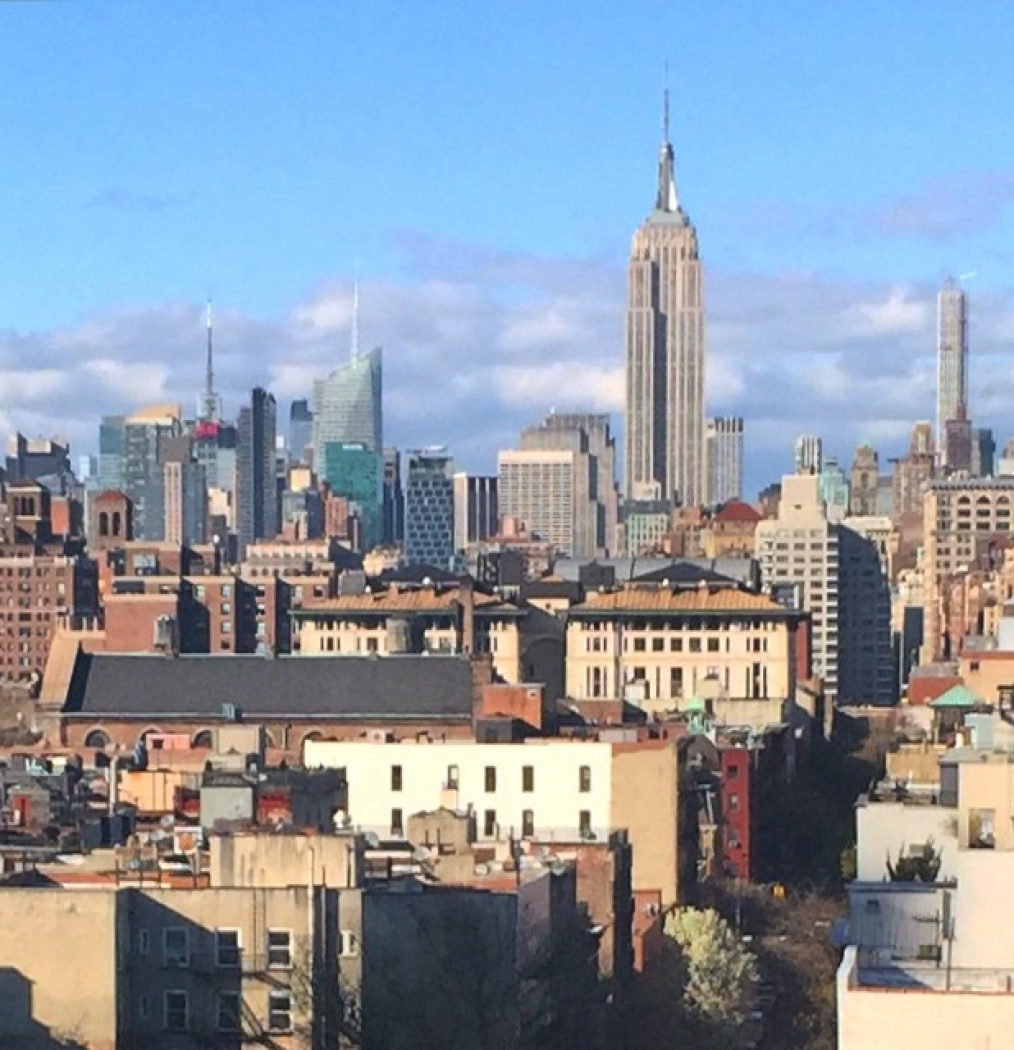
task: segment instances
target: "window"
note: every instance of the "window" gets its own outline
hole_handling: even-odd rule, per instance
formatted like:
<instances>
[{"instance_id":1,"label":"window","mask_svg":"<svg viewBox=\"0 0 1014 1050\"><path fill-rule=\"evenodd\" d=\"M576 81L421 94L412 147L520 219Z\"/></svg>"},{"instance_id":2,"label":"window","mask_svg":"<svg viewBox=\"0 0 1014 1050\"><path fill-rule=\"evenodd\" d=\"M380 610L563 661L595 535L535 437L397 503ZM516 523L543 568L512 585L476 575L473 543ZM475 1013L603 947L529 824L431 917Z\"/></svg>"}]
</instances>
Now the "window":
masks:
<instances>
[{"instance_id":1,"label":"window","mask_svg":"<svg viewBox=\"0 0 1014 1050\"><path fill-rule=\"evenodd\" d=\"M138 936L138 954L145 955L149 954L150 948L150 935L148 929L140 929Z\"/></svg>"},{"instance_id":2,"label":"window","mask_svg":"<svg viewBox=\"0 0 1014 1050\"><path fill-rule=\"evenodd\" d=\"M709 638L707 641L707 651L712 653L720 651L720 638Z\"/></svg>"},{"instance_id":3,"label":"window","mask_svg":"<svg viewBox=\"0 0 1014 1050\"><path fill-rule=\"evenodd\" d=\"M523 792L530 792L534 791L534 766L524 766L522 769L522 788Z\"/></svg>"},{"instance_id":4,"label":"window","mask_svg":"<svg viewBox=\"0 0 1014 1050\"><path fill-rule=\"evenodd\" d=\"M660 637L652 639L652 651L656 652L660 652L664 651L665 643L665 639Z\"/></svg>"},{"instance_id":5,"label":"window","mask_svg":"<svg viewBox=\"0 0 1014 1050\"><path fill-rule=\"evenodd\" d=\"M240 965L240 947L239 932L235 930L216 930L216 966L234 968Z\"/></svg>"},{"instance_id":6,"label":"window","mask_svg":"<svg viewBox=\"0 0 1014 1050\"><path fill-rule=\"evenodd\" d=\"M975 849L995 849L995 809L969 809L969 847Z\"/></svg>"},{"instance_id":7,"label":"window","mask_svg":"<svg viewBox=\"0 0 1014 1050\"><path fill-rule=\"evenodd\" d=\"M588 793L591 789L591 766L581 766L579 769L579 791L583 793Z\"/></svg>"},{"instance_id":8,"label":"window","mask_svg":"<svg viewBox=\"0 0 1014 1050\"><path fill-rule=\"evenodd\" d=\"M403 787L403 773L401 765L393 765L391 768L391 792L401 792Z\"/></svg>"},{"instance_id":9,"label":"window","mask_svg":"<svg viewBox=\"0 0 1014 1050\"><path fill-rule=\"evenodd\" d=\"M524 810L522 814L522 837L526 838L530 838L534 836L534 812L531 810Z\"/></svg>"},{"instance_id":10,"label":"window","mask_svg":"<svg viewBox=\"0 0 1014 1050\"><path fill-rule=\"evenodd\" d=\"M292 1011L291 996L288 991L273 991L269 993L268 1014L268 1031L273 1032L287 1032L292 1030Z\"/></svg>"},{"instance_id":11,"label":"window","mask_svg":"<svg viewBox=\"0 0 1014 1050\"><path fill-rule=\"evenodd\" d=\"M189 1024L189 1003L187 991L179 990L169 990L164 993L164 1026L166 1031L187 1031Z\"/></svg>"},{"instance_id":12,"label":"window","mask_svg":"<svg viewBox=\"0 0 1014 1050\"><path fill-rule=\"evenodd\" d=\"M636 652L644 652L646 649L646 640L643 638L635 638L633 641L633 650Z\"/></svg>"},{"instance_id":13,"label":"window","mask_svg":"<svg viewBox=\"0 0 1014 1050\"><path fill-rule=\"evenodd\" d=\"M163 930L163 961L166 966L175 967L187 967L189 963L189 938L187 928L173 927Z\"/></svg>"},{"instance_id":14,"label":"window","mask_svg":"<svg viewBox=\"0 0 1014 1050\"><path fill-rule=\"evenodd\" d=\"M236 1032L240 1031L241 1009L241 998L239 992L227 991L219 991L217 998L217 1031L222 1032Z\"/></svg>"},{"instance_id":15,"label":"window","mask_svg":"<svg viewBox=\"0 0 1014 1050\"><path fill-rule=\"evenodd\" d=\"M591 821L591 812L583 809L579 814L579 833L582 838L589 838L592 836Z\"/></svg>"},{"instance_id":16,"label":"window","mask_svg":"<svg viewBox=\"0 0 1014 1050\"><path fill-rule=\"evenodd\" d=\"M352 957L357 955L357 940L355 934L351 931L342 929L339 933L339 955L343 957Z\"/></svg>"},{"instance_id":17,"label":"window","mask_svg":"<svg viewBox=\"0 0 1014 1050\"><path fill-rule=\"evenodd\" d=\"M496 767L492 766L485 766L485 791L488 793L492 793L496 791Z\"/></svg>"},{"instance_id":18,"label":"window","mask_svg":"<svg viewBox=\"0 0 1014 1050\"><path fill-rule=\"evenodd\" d=\"M221 589L221 596L224 600L232 597L232 586L229 584L224 584Z\"/></svg>"},{"instance_id":19,"label":"window","mask_svg":"<svg viewBox=\"0 0 1014 1050\"><path fill-rule=\"evenodd\" d=\"M403 812L401 808L394 808L391 812L391 835L403 836L404 832L403 817Z\"/></svg>"},{"instance_id":20,"label":"window","mask_svg":"<svg viewBox=\"0 0 1014 1050\"><path fill-rule=\"evenodd\" d=\"M447 786L449 789L456 790L459 786L459 767L455 765L448 766L447 781Z\"/></svg>"},{"instance_id":21,"label":"window","mask_svg":"<svg viewBox=\"0 0 1014 1050\"><path fill-rule=\"evenodd\" d=\"M729 805L730 811L738 811L739 807L739 798L738 794L730 794L729 799Z\"/></svg>"},{"instance_id":22,"label":"window","mask_svg":"<svg viewBox=\"0 0 1014 1050\"><path fill-rule=\"evenodd\" d=\"M150 1001L148 995L141 995L139 998L139 1017L143 1020L147 1020L150 1016Z\"/></svg>"},{"instance_id":23,"label":"window","mask_svg":"<svg viewBox=\"0 0 1014 1050\"><path fill-rule=\"evenodd\" d=\"M701 638L689 638L689 651L697 653L701 652Z\"/></svg>"},{"instance_id":24,"label":"window","mask_svg":"<svg viewBox=\"0 0 1014 1050\"><path fill-rule=\"evenodd\" d=\"M729 780L737 779L739 775L739 766L734 764L727 767L727 776Z\"/></svg>"},{"instance_id":25,"label":"window","mask_svg":"<svg viewBox=\"0 0 1014 1050\"><path fill-rule=\"evenodd\" d=\"M269 930L267 941L267 962L269 968L279 968L286 969L292 966L292 935L290 930Z\"/></svg>"},{"instance_id":26,"label":"window","mask_svg":"<svg viewBox=\"0 0 1014 1050\"><path fill-rule=\"evenodd\" d=\"M490 838L496 835L496 810L486 810L484 814L484 836Z\"/></svg>"}]
</instances>

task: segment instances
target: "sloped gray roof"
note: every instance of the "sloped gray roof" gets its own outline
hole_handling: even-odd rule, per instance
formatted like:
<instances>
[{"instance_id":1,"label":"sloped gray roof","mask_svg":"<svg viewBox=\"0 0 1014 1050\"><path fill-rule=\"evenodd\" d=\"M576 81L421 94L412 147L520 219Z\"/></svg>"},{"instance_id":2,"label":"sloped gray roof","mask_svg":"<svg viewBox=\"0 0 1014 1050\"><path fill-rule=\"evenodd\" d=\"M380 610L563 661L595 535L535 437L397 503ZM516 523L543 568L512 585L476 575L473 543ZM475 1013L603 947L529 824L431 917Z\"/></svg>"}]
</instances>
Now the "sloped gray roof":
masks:
<instances>
[{"instance_id":1,"label":"sloped gray roof","mask_svg":"<svg viewBox=\"0 0 1014 1050\"><path fill-rule=\"evenodd\" d=\"M321 656L269 658L255 655L211 655L91 654L79 653L63 710L65 714L137 716L214 716L222 713L222 704L232 704L245 715L369 719L427 718L467 720L472 714L472 674L466 655Z\"/></svg>"}]
</instances>

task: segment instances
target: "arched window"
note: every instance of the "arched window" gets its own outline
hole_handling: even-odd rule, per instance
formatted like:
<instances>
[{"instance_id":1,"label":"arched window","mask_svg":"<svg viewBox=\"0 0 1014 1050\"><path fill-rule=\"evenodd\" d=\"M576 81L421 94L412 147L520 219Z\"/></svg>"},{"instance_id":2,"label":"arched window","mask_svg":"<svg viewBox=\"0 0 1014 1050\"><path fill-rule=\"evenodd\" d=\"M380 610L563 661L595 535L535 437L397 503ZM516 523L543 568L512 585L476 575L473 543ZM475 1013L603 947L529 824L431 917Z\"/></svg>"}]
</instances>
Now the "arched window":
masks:
<instances>
[{"instance_id":1,"label":"arched window","mask_svg":"<svg viewBox=\"0 0 1014 1050\"><path fill-rule=\"evenodd\" d=\"M109 535L109 516L107 512L104 511L99 513L98 522L98 531L99 535L104 537Z\"/></svg>"},{"instance_id":2,"label":"arched window","mask_svg":"<svg viewBox=\"0 0 1014 1050\"><path fill-rule=\"evenodd\" d=\"M111 740L108 734L104 731L100 729L93 729L86 735L84 743L87 748L92 749L101 750L109 746Z\"/></svg>"},{"instance_id":3,"label":"arched window","mask_svg":"<svg viewBox=\"0 0 1014 1050\"><path fill-rule=\"evenodd\" d=\"M114 511L112 517L112 535L118 538L121 534L122 528L122 520L120 511Z\"/></svg>"},{"instance_id":4,"label":"arched window","mask_svg":"<svg viewBox=\"0 0 1014 1050\"><path fill-rule=\"evenodd\" d=\"M193 736L192 746L196 749L211 749L213 746L213 736L211 730L202 730Z\"/></svg>"}]
</instances>

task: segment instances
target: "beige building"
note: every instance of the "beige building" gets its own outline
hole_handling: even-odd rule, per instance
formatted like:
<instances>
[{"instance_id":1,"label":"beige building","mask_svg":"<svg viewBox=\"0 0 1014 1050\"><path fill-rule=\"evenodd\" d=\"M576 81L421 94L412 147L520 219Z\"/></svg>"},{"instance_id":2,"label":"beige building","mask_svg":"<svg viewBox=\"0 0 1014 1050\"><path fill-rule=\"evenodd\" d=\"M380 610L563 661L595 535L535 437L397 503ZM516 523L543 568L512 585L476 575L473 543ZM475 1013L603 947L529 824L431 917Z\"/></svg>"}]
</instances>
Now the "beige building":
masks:
<instances>
[{"instance_id":1,"label":"beige building","mask_svg":"<svg viewBox=\"0 0 1014 1050\"><path fill-rule=\"evenodd\" d=\"M549 543L560 553L579 558L595 557L594 506L590 499L591 465L588 455L572 450L550 450L524 451L510 450L498 452L497 465L499 506L502 514L521 520L532 534Z\"/></svg>"},{"instance_id":2,"label":"beige building","mask_svg":"<svg viewBox=\"0 0 1014 1050\"><path fill-rule=\"evenodd\" d=\"M239 1042L267 1042L280 1050L310 1047L313 1006L319 1005L313 982L336 984L336 958L327 959L313 933L322 920L323 896L304 885L277 889L220 888L180 889L118 887L114 884L75 889L0 888L0 915L5 934L0 951L0 972L7 984L0 1009L0 1041L5 1048L31 1050L66 1045L102 1050L143 1047L147 1050L180 1050Z\"/></svg>"},{"instance_id":3,"label":"beige building","mask_svg":"<svg viewBox=\"0 0 1014 1050\"><path fill-rule=\"evenodd\" d=\"M472 590L454 583L417 586L392 585L385 589L338 596L292 612L292 647L303 656L409 652L455 653L465 651L491 654L497 674L510 684L522 681L520 622L524 614L517 606L496 596Z\"/></svg>"},{"instance_id":4,"label":"beige building","mask_svg":"<svg viewBox=\"0 0 1014 1050\"><path fill-rule=\"evenodd\" d=\"M1003 555L1001 538L1010 534L1014 501L1014 477L973 479L963 478L931 481L927 486L924 501L925 554L925 638L922 655L925 663L956 653L962 639L947 638L947 627L950 615L949 591L953 582L974 569L995 569L1001 567Z\"/></svg>"},{"instance_id":5,"label":"beige building","mask_svg":"<svg viewBox=\"0 0 1014 1050\"><path fill-rule=\"evenodd\" d=\"M890 703L896 698L890 630L890 592L884 560L889 550L889 523L880 519L857 519L862 532L845 524L830 522L820 492L820 477L814 473L784 476L778 518L759 522L756 533L757 553L766 587L797 588L800 604L812 617L812 657L814 673L822 678L829 702Z\"/></svg>"},{"instance_id":6,"label":"beige building","mask_svg":"<svg viewBox=\"0 0 1014 1050\"><path fill-rule=\"evenodd\" d=\"M828 522L824 504L819 495L819 478L817 474L798 474L783 477L778 518L758 522L756 533L756 550L765 586L788 585L798 587L801 606L811 614L811 648L814 673L821 677L828 700L833 703L837 700L839 685L839 540L837 528Z\"/></svg>"},{"instance_id":7,"label":"beige building","mask_svg":"<svg viewBox=\"0 0 1014 1050\"><path fill-rule=\"evenodd\" d=\"M725 700L786 701L795 694L802 618L768 597L723 584L679 589L663 583L634 585L592 594L568 613L566 645L566 692L573 700L625 699L657 712L685 710L703 693Z\"/></svg>"}]
</instances>

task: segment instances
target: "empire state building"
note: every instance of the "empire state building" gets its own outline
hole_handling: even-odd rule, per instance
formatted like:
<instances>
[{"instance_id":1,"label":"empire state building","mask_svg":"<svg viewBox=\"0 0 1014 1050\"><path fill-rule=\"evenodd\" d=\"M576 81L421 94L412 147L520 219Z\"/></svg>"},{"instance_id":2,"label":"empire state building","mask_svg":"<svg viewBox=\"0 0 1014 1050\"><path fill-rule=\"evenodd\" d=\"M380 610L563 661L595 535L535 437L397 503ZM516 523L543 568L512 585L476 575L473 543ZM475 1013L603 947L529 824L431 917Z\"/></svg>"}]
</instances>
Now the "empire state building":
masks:
<instances>
[{"instance_id":1,"label":"empire state building","mask_svg":"<svg viewBox=\"0 0 1014 1050\"><path fill-rule=\"evenodd\" d=\"M705 498L704 331L701 267L696 229L681 206L675 184L673 148L668 138L668 92L666 96L655 207L634 235L629 266L626 353L625 488L626 498L678 500L684 506L702 503Z\"/></svg>"}]
</instances>

